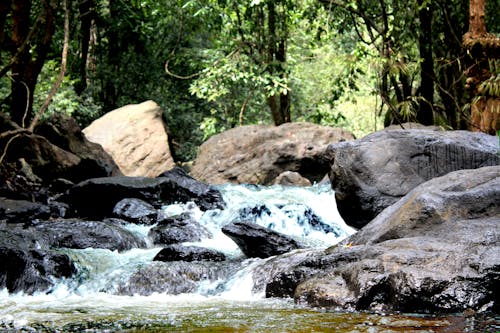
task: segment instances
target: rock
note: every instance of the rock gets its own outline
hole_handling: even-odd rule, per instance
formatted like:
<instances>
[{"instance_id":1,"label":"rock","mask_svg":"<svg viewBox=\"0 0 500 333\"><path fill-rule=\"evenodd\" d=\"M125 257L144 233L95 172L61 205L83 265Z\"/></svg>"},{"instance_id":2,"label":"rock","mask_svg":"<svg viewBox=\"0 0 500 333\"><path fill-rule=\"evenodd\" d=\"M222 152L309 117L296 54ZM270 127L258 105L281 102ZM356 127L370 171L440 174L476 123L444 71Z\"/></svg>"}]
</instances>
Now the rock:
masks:
<instances>
[{"instance_id":1,"label":"rock","mask_svg":"<svg viewBox=\"0 0 500 333\"><path fill-rule=\"evenodd\" d=\"M33 173L30 179L41 178L40 182L48 183L57 178L63 178L77 182L89 178L116 175L119 171L109 155L107 155L99 145L93 144L86 140L76 123L73 119L61 116L57 116L41 125L35 134L21 133L11 142L4 162L11 163L22 161L18 166L19 173L27 173L23 170L29 169L29 173ZM5 120L0 122L3 130L19 129L12 124ZM46 137L36 133L47 135Z\"/></svg>"},{"instance_id":2,"label":"rock","mask_svg":"<svg viewBox=\"0 0 500 333\"><path fill-rule=\"evenodd\" d=\"M0 226L0 263L0 288L6 288L10 293L21 292L31 294L37 291L41 291L46 290L53 286L53 278L67 278L73 275L76 271L75 265L67 255L55 252L46 248L40 247L40 241L35 235L18 228L6 228Z\"/></svg>"},{"instance_id":3,"label":"rock","mask_svg":"<svg viewBox=\"0 0 500 333\"><path fill-rule=\"evenodd\" d=\"M139 104L128 105L107 113L93 122L82 131L90 141L100 144L113 158L124 175L129 176L155 177L166 170L171 169L175 165L170 152L167 133L162 118L162 110L154 101L149 101Z\"/></svg>"},{"instance_id":4,"label":"rock","mask_svg":"<svg viewBox=\"0 0 500 333\"><path fill-rule=\"evenodd\" d=\"M187 202L192 201L196 203L201 210L222 209L226 206L220 192L211 186L197 180L188 175L181 167L175 167L174 168L161 174L160 177L163 178L168 179L170 185L169 192L172 198L179 202Z\"/></svg>"},{"instance_id":5,"label":"rock","mask_svg":"<svg viewBox=\"0 0 500 333\"><path fill-rule=\"evenodd\" d=\"M260 125L243 126L231 129L218 135L213 136L200 147L200 151L194 163L191 174L195 178L213 184L236 183L263 184L267 185L272 183L275 178L284 171L293 171L312 182L319 182L330 169L331 157L326 151L327 145L336 142L354 139L352 134L344 130L326 127L308 123L287 123L277 127Z\"/></svg>"},{"instance_id":6,"label":"rock","mask_svg":"<svg viewBox=\"0 0 500 333\"><path fill-rule=\"evenodd\" d=\"M200 209L205 209L222 208L224 204L222 197L218 191L196 181L189 177L187 180L180 177L174 179L171 174L166 177L149 178L147 177L129 177L123 176L96 178L87 180L76 185L58 200L68 203L73 209L76 216L98 218L114 216L113 210L119 201L126 198L134 198L142 200L156 208L161 208L162 205L180 202L184 203L192 201L200 205Z\"/></svg>"},{"instance_id":7,"label":"rock","mask_svg":"<svg viewBox=\"0 0 500 333\"><path fill-rule=\"evenodd\" d=\"M57 219L59 220L35 221L29 224L29 228L33 230L38 237L42 239L53 248L71 248L76 249L97 248L122 251L128 250L134 248L146 248L145 242L129 231L120 226L120 222L124 223L124 221L115 220L95 221L91 221L75 219Z\"/></svg>"},{"instance_id":8,"label":"rock","mask_svg":"<svg viewBox=\"0 0 500 333\"><path fill-rule=\"evenodd\" d=\"M273 182L274 185L296 186L310 186L312 185L310 181L306 178L302 177L298 172L287 171L280 173Z\"/></svg>"},{"instance_id":9,"label":"rock","mask_svg":"<svg viewBox=\"0 0 500 333\"><path fill-rule=\"evenodd\" d=\"M222 232L233 240L247 257L255 257L264 258L285 253L300 248L299 244L294 240L288 236L258 225L253 223L234 222L227 225L222 228Z\"/></svg>"},{"instance_id":10,"label":"rock","mask_svg":"<svg viewBox=\"0 0 500 333\"><path fill-rule=\"evenodd\" d=\"M153 243L159 245L167 245L185 242L196 242L206 238L211 238L212 236L210 232L191 217L189 213L184 213L179 215L167 218L159 222L157 226L153 227L148 233L148 237L152 239Z\"/></svg>"},{"instance_id":11,"label":"rock","mask_svg":"<svg viewBox=\"0 0 500 333\"><path fill-rule=\"evenodd\" d=\"M498 312L499 308L497 292L499 287L500 273L500 165L472 170L456 171L421 184L395 204L386 209L359 232L335 246L326 250L323 255L313 257L295 265L290 271L275 276L274 285L285 286L289 282L288 289L268 287L277 294L293 290L295 299L313 306L330 307L345 309L435 313L450 313L468 310Z\"/></svg>"},{"instance_id":12,"label":"rock","mask_svg":"<svg viewBox=\"0 0 500 333\"><path fill-rule=\"evenodd\" d=\"M222 262L216 263L207 261L189 262L182 261L164 262L155 261L145 267L141 268L131 276L127 282L122 284L118 290L119 294L126 295L150 295L153 293L179 294L184 293L190 293L197 290L200 281L210 281L212 282L226 278L229 273L234 271L234 264L227 262Z\"/></svg>"},{"instance_id":13,"label":"rock","mask_svg":"<svg viewBox=\"0 0 500 333\"><path fill-rule=\"evenodd\" d=\"M464 131L400 130L391 130L373 133L359 140L331 145L329 149L334 161L330 173L332 187L336 194L338 210L348 225L360 228L366 224L385 208L394 203L418 185L430 179L444 175L449 172L462 169L471 169L498 164L498 138L484 134Z\"/></svg>"},{"instance_id":14,"label":"rock","mask_svg":"<svg viewBox=\"0 0 500 333\"><path fill-rule=\"evenodd\" d=\"M153 260L156 261L161 261L165 262L170 261L184 261L188 262L197 261L224 261L227 257L222 253L215 250L203 248L195 246L185 246L177 244L173 244L163 248L155 257Z\"/></svg>"},{"instance_id":15,"label":"rock","mask_svg":"<svg viewBox=\"0 0 500 333\"><path fill-rule=\"evenodd\" d=\"M154 224L158 221L159 217L159 213L153 206L146 202L139 199L131 198L125 198L118 202L114 208L113 212L117 217L128 221L128 222L140 224L145 224L149 225Z\"/></svg>"},{"instance_id":16,"label":"rock","mask_svg":"<svg viewBox=\"0 0 500 333\"><path fill-rule=\"evenodd\" d=\"M51 214L51 209L46 205L41 204L36 202L32 202L24 200L16 200L8 199L0 197L0 221L4 220L5 222L10 223L24 223L32 220L38 218L44 219L45 218L49 218Z\"/></svg>"},{"instance_id":17,"label":"rock","mask_svg":"<svg viewBox=\"0 0 500 333\"><path fill-rule=\"evenodd\" d=\"M81 159L82 169L83 172L69 179L75 182L81 181L90 178L112 176L117 176L122 174L112 157L105 151L101 145L92 142L87 139L78 125L75 119L68 116L63 113L56 113L36 127L35 133L44 137L52 143L61 148L76 155Z\"/></svg>"}]
</instances>

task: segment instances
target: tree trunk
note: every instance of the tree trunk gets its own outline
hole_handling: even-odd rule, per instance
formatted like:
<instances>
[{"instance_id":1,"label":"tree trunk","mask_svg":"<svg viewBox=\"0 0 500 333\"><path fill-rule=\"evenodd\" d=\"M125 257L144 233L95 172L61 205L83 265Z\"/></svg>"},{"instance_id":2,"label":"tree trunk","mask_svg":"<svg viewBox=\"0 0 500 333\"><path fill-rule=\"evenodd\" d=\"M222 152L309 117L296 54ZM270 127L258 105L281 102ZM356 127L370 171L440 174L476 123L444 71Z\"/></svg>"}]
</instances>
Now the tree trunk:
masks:
<instances>
[{"instance_id":1,"label":"tree trunk","mask_svg":"<svg viewBox=\"0 0 500 333\"><path fill-rule=\"evenodd\" d=\"M93 4L94 0L80 0L79 8L81 27L80 59L79 70L80 79L79 77L79 83L76 88L78 94L79 93L83 92L87 86L87 67L92 25L93 15Z\"/></svg>"},{"instance_id":2,"label":"tree trunk","mask_svg":"<svg viewBox=\"0 0 500 333\"><path fill-rule=\"evenodd\" d=\"M432 45L432 18L433 14L429 4L420 9L419 14L420 24L419 47L420 57L422 60L420 66L421 82L420 86L421 98L417 115L417 121L422 124L427 125L433 125L434 83L434 63ZM422 6L423 0L418 1L419 6Z\"/></svg>"},{"instance_id":3,"label":"tree trunk","mask_svg":"<svg viewBox=\"0 0 500 333\"><path fill-rule=\"evenodd\" d=\"M468 66L465 72L466 77L466 88L470 93L472 99L470 103L471 115L471 130L478 131L494 134L500 129L500 95L496 89L481 89L483 85L492 85L496 84L496 78L500 77L500 73L490 72L491 70L495 71L496 66L492 66L489 64L500 62L500 39L496 36L487 32L485 21L485 0L470 0L469 4L470 8L469 17L469 31L464 35L463 40L464 45L467 49L470 56Z\"/></svg>"},{"instance_id":4,"label":"tree trunk","mask_svg":"<svg viewBox=\"0 0 500 333\"><path fill-rule=\"evenodd\" d=\"M485 19L485 0L470 0L469 5L469 33L473 36L481 36L487 34Z\"/></svg>"},{"instance_id":5,"label":"tree trunk","mask_svg":"<svg viewBox=\"0 0 500 333\"><path fill-rule=\"evenodd\" d=\"M33 96L38 76L42 68L51 45L52 39L55 29L55 18L57 6L57 1L53 0L44 2L42 17L42 24L39 31L35 31L32 38L29 42L32 48L36 48L35 56L34 58L29 47L22 47L30 34L30 28L32 25L30 20L31 8L31 0L17 0L12 3L12 31L11 40L13 47L11 51L12 56L15 60L12 66L11 71L13 80L11 86L11 102L10 109L12 120L22 127L27 126L31 120L33 112ZM18 55L18 50L22 50Z\"/></svg>"}]
</instances>

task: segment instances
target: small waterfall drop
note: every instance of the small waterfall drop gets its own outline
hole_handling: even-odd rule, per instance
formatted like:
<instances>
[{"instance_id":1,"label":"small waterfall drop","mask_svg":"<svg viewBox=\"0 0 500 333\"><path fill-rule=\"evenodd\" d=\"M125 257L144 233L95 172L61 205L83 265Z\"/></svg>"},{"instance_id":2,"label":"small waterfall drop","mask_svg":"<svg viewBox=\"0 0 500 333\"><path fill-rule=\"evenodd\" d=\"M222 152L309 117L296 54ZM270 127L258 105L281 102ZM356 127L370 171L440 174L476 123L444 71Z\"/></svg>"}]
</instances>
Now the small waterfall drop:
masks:
<instances>
[{"instance_id":1,"label":"small waterfall drop","mask_svg":"<svg viewBox=\"0 0 500 333\"><path fill-rule=\"evenodd\" d=\"M304 188L276 186L266 187L250 185L226 185L218 187L227 205L226 209L202 212L193 202L164 206L162 210L167 217L187 213L212 233L213 237L185 244L213 249L223 252L228 258L227 262L198 264L194 262L181 264L152 262L153 258L163 248L153 244L147 235L152 226L128 224L126 228L146 241L148 248L120 252L101 249L61 249L63 253L68 254L78 266L78 273L71 279L57 281L51 290L30 296L21 294L10 295L5 291L0 291L0 323L11 322L13 326L22 326L32 321L51 321L63 314L67 321L87 316L101 316L105 314L128 313L130 308L151 313L168 311L192 304L234 301L243 302L263 300L264 295L263 288L256 289L253 273L270 259L246 259L233 241L221 232L221 228L228 223L243 221L252 222L290 236L310 247L325 247L333 245L354 232L352 228L348 227L337 212L334 195L329 186L315 186ZM123 293L132 277L143 269L143 276L154 279L146 270L155 265L151 272L166 272L178 278L181 273L190 278L193 274L186 267L201 265L194 271L201 277L194 279L197 284L186 292L171 294L154 289L148 294Z\"/></svg>"}]
</instances>

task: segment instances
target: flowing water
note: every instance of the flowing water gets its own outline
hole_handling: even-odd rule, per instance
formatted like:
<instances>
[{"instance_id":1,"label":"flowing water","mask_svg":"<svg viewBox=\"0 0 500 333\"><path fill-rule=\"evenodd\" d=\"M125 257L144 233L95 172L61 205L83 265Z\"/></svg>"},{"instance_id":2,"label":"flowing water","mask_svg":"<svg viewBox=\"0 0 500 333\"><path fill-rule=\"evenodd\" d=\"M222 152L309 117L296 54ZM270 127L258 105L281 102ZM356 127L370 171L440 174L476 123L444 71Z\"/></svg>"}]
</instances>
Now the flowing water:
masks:
<instances>
[{"instance_id":1,"label":"flowing water","mask_svg":"<svg viewBox=\"0 0 500 333\"><path fill-rule=\"evenodd\" d=\"M121 253L102 249L64 250L78 265L78 273L73 279L56 281L52 290L34 295L10 294L6 291L0 291L0 332L362 332L449 332L474 331L476 325L471 318L456 316L443 317L334 312L323 309L313 309L294 304L291 299L265 299L263 288L256 288L253 274L265 265L267 259L246 259L236 245L219 230L224 224L240 220L251 221L289 235L308 247L325 247L333 245L354 232L343 221L336 209L334 194L328 187L316 186L305 188L284 187L228 186L219 187L227 204L227 209L202 212L193 203L164 206L164 213L171 216L187 211L213 234L212 238L189 244L215 249L224 252L230 261L238 263L223 278L200 280L192 292L173 295L157 292L146 295L124 295L119 292L134 273L149 264L161 248L153 246L146 236L151 226L127 225L128 229L144 238L150 246L146 249L135 249ZM495 321L492 327L499 327Z\"/></svg>"}]
</instances>

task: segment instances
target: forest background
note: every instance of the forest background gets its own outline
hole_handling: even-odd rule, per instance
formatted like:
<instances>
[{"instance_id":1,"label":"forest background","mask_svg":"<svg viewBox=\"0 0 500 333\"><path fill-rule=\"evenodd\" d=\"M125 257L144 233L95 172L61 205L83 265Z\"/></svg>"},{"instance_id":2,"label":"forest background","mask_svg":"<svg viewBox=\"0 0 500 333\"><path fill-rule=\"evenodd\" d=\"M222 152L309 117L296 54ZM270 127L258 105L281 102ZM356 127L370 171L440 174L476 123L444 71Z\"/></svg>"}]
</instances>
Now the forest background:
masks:
<instances>
[{"instance_id":1,"label":"forest background","mask_svg":"<svg viewBox=\"0 0 500 333\"><path fill-rule=\"evenodd\" d=\"M470 107L482 99L500 99L500 62L498 38L500 31L500 0L486 0L486 25L490 33L480 32L490 48L464 47L464 36L469 30L469 0L378 0L255 0L247 1L225 0L2 0L0 6L0 111L9 115L23 128L34 119L38 110L48 107L42 118L57 111L72 115L83 128L93 120L118 107L152 99L161 106L173 140L175 159L187 162L195 157L198 146L210 136L236 126L252 124L279 124L290 121L305 121L348 129L359 137L391 123L414 121L427 125L435 124L448 129L475 129ZM474 82L467 71L478 64L481 56L482 82ZM500 105L491 111L500 115ZM491 59L484 54L493 49Z\"/></svg>"}]
</instances>

